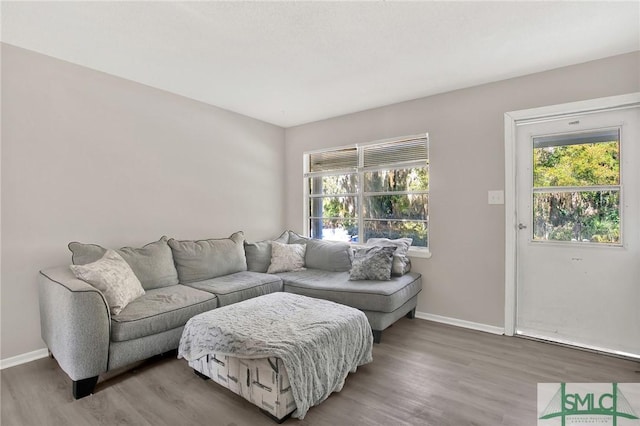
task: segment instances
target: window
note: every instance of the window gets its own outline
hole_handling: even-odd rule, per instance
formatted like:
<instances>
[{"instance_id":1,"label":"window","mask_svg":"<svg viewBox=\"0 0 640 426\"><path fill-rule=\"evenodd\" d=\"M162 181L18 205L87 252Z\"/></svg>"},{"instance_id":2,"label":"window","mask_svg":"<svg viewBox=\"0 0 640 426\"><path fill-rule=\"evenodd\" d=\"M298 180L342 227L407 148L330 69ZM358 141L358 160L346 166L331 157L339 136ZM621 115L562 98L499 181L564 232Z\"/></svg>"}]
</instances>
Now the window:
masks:
<instances>
[{"instance_id":1,"label":"window","mask_svg":"<svg viewBox=\"0 0 640 426\"><path fill-rule=\"evenodd\" d=\"M428 248L428 203L429 185L428 138L426 134L388 141L315 152L305 153L305 218L308 235L313 238L365 243L370 238L381 237L392 238L409 237L413 239L413 246Z\"/></svg>"},{"instance_id":2,"label":"window","mask_svg":"<svg viewBox=\"0 0 640 426\"><path fill-rule=\"evenodd\" d=\"M533 241L545 241L620 244L620 142L619 129L592 131L593 132L545 136L533 138Z\"/></svg>"}]
</instances>

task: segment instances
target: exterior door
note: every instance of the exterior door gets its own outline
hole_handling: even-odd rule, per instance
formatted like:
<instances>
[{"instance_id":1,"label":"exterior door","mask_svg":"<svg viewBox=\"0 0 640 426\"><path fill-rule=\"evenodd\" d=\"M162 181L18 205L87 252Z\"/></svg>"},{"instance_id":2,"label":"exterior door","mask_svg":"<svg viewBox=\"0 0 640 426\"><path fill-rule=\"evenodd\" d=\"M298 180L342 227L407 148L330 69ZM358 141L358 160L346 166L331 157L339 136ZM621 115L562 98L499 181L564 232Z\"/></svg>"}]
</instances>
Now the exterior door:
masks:
<instances>
[{"instance_id":1,"label":"exterior door","mask_svg":"<svg viewBox=\"0 0 640 426\"><path fill-rule=\"evenodd\" d=\"M640 358L640 172L640 106L516 123L515 143L516 165L516 300L515 333L522 335Z\"/></svg>"}]
</instances>

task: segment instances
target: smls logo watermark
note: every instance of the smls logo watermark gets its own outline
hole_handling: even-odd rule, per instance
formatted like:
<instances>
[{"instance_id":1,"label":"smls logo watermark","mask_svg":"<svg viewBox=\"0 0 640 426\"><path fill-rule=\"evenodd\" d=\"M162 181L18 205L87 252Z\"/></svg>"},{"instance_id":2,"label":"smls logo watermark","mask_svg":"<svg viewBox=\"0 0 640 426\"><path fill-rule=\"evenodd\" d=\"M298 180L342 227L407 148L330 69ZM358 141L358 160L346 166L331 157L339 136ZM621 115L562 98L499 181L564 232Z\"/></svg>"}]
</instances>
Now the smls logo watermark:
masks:
<instances>
[{"instance_id":1,"label":"smls logo watermark","mask_svg":"<svg viewBox=\"0 0 640 426\"><path fill-rule=\"evenodd\" d=\"M538 426L577 426L610 425L615 426L640 425L640 419L637 414L640 410L640 383L539 383L538 388Z\"/></svg>"}]
</instances>

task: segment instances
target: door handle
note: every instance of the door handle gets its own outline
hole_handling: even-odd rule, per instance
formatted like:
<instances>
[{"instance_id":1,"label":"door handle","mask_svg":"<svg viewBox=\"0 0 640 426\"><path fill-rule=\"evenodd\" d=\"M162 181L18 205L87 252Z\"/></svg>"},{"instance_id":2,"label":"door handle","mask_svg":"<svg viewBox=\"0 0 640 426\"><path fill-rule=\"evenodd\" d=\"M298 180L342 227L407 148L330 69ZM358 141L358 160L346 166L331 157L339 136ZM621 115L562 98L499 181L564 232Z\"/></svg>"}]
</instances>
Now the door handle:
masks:
<instances>
[{"instance_id":1,"label":"door handle","mask_svg":"<svg viewBox=\"0 0 640 426\"><path fill-rule=\"evenodd\" d=\"M528 227L522 223L519 223L518 225L518 229L520 230L525 229Z\"/></svg>"}]
</instances>

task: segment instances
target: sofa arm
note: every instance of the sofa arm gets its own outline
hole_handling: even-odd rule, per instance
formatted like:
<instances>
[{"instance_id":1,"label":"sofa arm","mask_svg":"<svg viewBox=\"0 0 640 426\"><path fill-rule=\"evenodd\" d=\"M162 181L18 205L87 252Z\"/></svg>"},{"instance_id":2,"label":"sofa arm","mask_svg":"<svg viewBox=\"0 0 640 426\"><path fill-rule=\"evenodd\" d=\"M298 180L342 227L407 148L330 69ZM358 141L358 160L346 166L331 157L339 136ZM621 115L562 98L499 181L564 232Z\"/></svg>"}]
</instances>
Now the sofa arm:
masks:
<instances>
[{"instance_id":1,"label":"sofa arm","mask_svg":"<svg viewBox=\"0 0 640 426\"><path fill-rule=\"evenodd\" d=\"M40 271L38 284L41 328L41 336L61 367L74 382L93 377L107 371L110 336L110 314L108 306L101 292L87 283L76 278L69 267L59 267Z\"/></svg>"}]
</instances>

